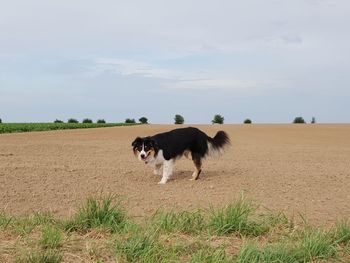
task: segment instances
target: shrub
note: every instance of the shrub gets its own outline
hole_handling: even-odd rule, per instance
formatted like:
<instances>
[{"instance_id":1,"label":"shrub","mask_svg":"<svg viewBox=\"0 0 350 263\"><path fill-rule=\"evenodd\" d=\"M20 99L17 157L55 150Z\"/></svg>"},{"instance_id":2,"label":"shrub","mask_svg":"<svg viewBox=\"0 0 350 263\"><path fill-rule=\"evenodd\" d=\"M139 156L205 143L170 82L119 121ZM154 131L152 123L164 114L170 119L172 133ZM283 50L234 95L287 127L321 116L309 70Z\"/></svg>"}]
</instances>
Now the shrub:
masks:
<instances>
[{"instance_id":1,"label":"shrub","mask_svg":"<svg viewBox=\"0 0 350 263\"><path fill-rule=\"evenodd\" d=\"M218 124L223 124L224 122L224 117L218 114L216 115L215 115L213 120L212 121L213 124L217 123Z\"/></svg>"},{"instance_id":2,"label":"shrub","mask_svg":"<svg viewBox=\"0 0 350 263\"><path fill-rule=\"evenodd\" d=\"M98 118L97 123L105 123L107 122L103 119L99 119Z\"/></svg>"},{"instance_id":3,"label":"shrub","mask_svg":"<svg viewBox=\"0 0 350 263\"><path fill-rule=\"evenodd\" d=\"M68 119L68 123L79 123L79 121L73 118L69 118L71 119Z\"/></svg>"},{"instance_id":4,"label":"shrub","mask_svg":"<svg viewBox=\"0 0 350 263\"><path fill-rule=\"evenodd\" d=\"M63 121L58 119L57 119L53 122L56 123L63 123Z\"/></svg>"},{"instance_id":5,"label":"shrub","mask_svg":"<svg viewBox=\"0 0 350 263\"><path fill-rule=\"evenodd\" d=\"M184 119L181 115L177 114L176 113L174 120L175 120L175 124L183 124L184 123Z\"/></svg>"},{"instance_id":6,"label":"shrub","mask_svg":"<svg viewBox=\"0 0 350 263\"><path fill-rule=\"evenodd\" d=\"M296 117L293 122L294 123L306 123L304 119L301 117Z\"/></svg>"},{"instance_id":7,"label":"shrub","mask_svg":"<svg viewBox=\"0 0 350 263\"><path fill-rule=\"evenodd\" d=\"M147 124L148 123L148 119L145 117L141 117L139 120L139 122L143 124Z\"/></svg>"},{"instance_id":8,"label":"shrub","mask_svg":"<svg viewBox=\"0 0 350 263\"><path fill-rule=\"evenodd\" d=\"M84 123L92 123L94 122L90 119L86 118L81 122Z\"/></svg>"},{"instance_id":9,"label":"shrub","mask_svg":"<svg viewBox=\"0 0 350 263\"><path fill-rule=\"evenodd\" d=\"M136 123L135 120L136 119L132 119L128 118L125 120L125 123Z\"/></svg>"},{"instance_id":10,"label":"shrub","mask_svg":"<svg viewBox=\"0 0 350 263\"><path fill-rule=\"evenodd\" d=\"M244 122L244 124L251 124L253 122L249 119L245 119Z\"/></svg>"}]
</instances>

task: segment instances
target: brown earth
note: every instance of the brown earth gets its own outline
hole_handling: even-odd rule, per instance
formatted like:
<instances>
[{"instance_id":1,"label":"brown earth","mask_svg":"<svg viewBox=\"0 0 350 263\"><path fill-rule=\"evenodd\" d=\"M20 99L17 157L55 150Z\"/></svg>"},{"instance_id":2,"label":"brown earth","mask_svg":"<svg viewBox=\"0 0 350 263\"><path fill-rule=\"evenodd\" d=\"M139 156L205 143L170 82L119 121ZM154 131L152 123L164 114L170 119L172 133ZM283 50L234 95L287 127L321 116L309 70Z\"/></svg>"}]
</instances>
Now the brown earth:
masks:
<instances>
[{"instance_id":1,"label":"brown earth","mask_svg":"<svg viewBox=\"0 0 350 263\"><path fill-rule=\"evenodd\" d=\"M211 137L220 129L225 130L231 138L232 144L220 159L209 159L205 161L200 181L189 181L193 168L192 162L184 158L177 162L173 178L165 185L158 185L159 178L152 173L152 169L134 158L131 148L131 142L137 136L150 135L175 128L175 125L144 125L140 126L11 134L0 135L0 209L10 214L26 214L35 211L52 211L56 216L69 217L88 196L114 194L120 195L131 216L142 218L151 214L158 208L192 208L224 205L238 198L242 191L249 197L261 204L263 208L282 211L295 218L303 214L314 224L330 224L341 218L349 218L350 212L350 125L196 125Z\"/></svg>"}]
</instances>

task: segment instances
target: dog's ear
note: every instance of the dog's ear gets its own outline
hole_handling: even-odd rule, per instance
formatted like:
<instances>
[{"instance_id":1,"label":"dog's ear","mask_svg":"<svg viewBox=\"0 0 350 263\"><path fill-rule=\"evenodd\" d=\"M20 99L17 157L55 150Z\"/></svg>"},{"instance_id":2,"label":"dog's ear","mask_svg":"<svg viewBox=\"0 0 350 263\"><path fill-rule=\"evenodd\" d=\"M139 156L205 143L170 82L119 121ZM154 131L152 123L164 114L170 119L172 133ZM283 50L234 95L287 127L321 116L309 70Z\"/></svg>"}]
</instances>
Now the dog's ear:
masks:
<instances>
[{"instance_id":1,"label":"dog's ear","mask_svg":"<svg viewBox=\"0 0 350 263\"><path fill-rule=\"evenodd\" d=\"M134 147L143 140L139 137L138 137L132 142L132 146Z\"/></svg>"}]
</instances>

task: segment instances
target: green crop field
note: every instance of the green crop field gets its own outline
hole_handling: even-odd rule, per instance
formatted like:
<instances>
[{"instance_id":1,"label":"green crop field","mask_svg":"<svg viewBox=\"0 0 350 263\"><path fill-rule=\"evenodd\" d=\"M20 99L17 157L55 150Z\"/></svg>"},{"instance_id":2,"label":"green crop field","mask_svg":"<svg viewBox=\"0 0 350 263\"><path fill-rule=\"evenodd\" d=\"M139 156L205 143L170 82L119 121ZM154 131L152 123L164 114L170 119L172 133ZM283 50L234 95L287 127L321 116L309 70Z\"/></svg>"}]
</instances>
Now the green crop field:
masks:
<instances>
[{"instance_id":1,"label":"green crop field","mask_svg":"<svg viewBox=\"0 0 350 263\"><path fill-rule=\"evenodd\" d=\"M96 128L131 125L135 125L136 124L116 123L0 123L0 134L3 133L13 133L22 132L45 131L56 130L71 129L95 128Z\"/></svg>"}]
</instances>

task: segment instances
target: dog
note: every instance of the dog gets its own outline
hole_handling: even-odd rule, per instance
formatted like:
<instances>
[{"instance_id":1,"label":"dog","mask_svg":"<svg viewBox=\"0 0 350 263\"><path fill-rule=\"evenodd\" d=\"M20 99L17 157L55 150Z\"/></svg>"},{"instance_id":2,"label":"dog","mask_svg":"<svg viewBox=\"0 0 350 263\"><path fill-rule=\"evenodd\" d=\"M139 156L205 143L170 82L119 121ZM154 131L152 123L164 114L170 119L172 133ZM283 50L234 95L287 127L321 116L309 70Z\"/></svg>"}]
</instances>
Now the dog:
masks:
<instances>
[{"instance_id":1,"label":"dog","mask_svg":"<svg viewBox=\"0 0 350 263\"><path fill-rule=\"evenodd\" d=\"M162 133L157 134L153 136L143 137L137 137L132 143L133 150L134 154L138 159L146 164L154 167L154 174L163 176L158 184L165 184L171 176L175 160L176 160L184 156L192 160L195 166L195 171L193 172L191 180L197 180L201 172L202 164L203 159L208 156L213 156L220 154L226 145L230 144L230 139L226 132L222 131L218 131L216 135L212 138L197 128L191 127L181 128Z\"/></svg>"}]
</instances>

